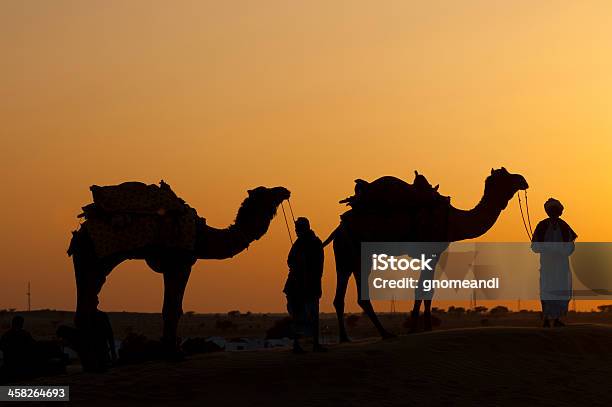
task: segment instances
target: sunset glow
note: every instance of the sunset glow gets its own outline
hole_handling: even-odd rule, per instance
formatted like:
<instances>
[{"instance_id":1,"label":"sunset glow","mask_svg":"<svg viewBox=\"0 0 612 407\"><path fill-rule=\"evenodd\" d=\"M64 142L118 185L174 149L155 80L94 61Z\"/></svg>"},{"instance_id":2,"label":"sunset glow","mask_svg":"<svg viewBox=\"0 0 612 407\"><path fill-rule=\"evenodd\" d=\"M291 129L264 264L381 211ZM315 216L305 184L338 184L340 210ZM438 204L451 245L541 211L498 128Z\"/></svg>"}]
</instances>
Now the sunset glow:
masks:
<instances>
[{"instance_id":1,"label":"sunset glow","mask_svg":"<svg viewBox=\"0 0 612 407\"><path fill-rule=\"evenodd\" d=\"M297 216L307 216L321 240L334 229L346 208L337 202L353 193L354 179L393 175L411 182L416 168L459 208L471 208L479 201L491 166L522 174L529 182L528 194L532 223L544 218L543 202L552 196L564 203L566 218L582 241L610 241L612 221L607 212L612 194L612 2L398 1L374 2L198 1L58 1L4 1L0 3L0 117L2 196L0 201L2 265L0 291L0 308L26 308L26 283L32 282L32 308L75 309L75 287L71 260L66 254L71 231L77 229L80 208L91 202L90 184L106 185L135 180L154 184L163 179L212 226L230 225L250 187L283 185L292 192L291 204ZM200 312L223 312L233 309L257 312L284 312L285 300L282 290L287 273L286 259L290 244L280 210L266 235L232 260L198 262L191 275L183 308ZM163 277L150 271L142 261L121 264L110 276L101 294L101 309L160 312ZM526 241L516 197L483 241ZM335 282L333 252L327 248L321 310L331 313ZM354 285L351 281L346 309L357 312Z\"/></svg>"}]
</instances>

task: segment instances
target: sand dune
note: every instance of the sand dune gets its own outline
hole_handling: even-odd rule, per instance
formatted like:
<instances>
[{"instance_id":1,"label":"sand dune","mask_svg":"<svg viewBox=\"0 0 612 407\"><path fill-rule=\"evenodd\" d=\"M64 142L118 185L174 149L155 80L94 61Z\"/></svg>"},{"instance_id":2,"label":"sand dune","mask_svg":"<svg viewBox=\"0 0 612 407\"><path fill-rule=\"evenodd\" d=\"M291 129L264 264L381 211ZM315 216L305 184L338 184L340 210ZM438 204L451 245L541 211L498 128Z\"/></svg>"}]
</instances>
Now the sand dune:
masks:
<instances>
[{"instance_id":1,"label":"sand dune","mask_svg":"<svg viewBox=\"0 0 612 407\"><path fill-rule=\"evenodd\" d=\"M178 363L154 362L141 365L116 368L104 375L76 373L60 377L40 379L39 384L70 384L72 405L167 405L179 400L189 405L238 405L242 404L308 406L330 405L339 406L372 405L527 405L612 405L612 327L600 325L576 325L560 329L492 327L448 330L404 336L389 341L365 340L350 344L333 346L329 354L296 355L284 350L220 353L197 356Z\"/></svg>"}]
</instances>

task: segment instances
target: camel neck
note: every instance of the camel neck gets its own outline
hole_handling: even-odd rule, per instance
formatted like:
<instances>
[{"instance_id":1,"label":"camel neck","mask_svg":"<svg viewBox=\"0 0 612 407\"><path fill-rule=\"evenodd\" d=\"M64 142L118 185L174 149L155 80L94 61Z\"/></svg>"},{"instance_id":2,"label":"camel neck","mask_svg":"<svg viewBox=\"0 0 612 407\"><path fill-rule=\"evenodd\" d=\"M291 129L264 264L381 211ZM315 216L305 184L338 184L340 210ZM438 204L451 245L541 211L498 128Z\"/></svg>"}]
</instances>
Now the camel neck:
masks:
<instances>
[{"instance_id":1,"label":"camel neck","mask_svg":"<svg viewBox=\"0 0 612 407\"><path fill-rule=\"evenodd\" d=\"M449 241L456 241L470 239L478 237L487 232L494 224L498 218L501 212L507 206L507 201L503 202L490 194L485 193L482 198L476 206L469 210L463 210L452 207L449 212L448 229Z\"/></svg>"}]
</instances>

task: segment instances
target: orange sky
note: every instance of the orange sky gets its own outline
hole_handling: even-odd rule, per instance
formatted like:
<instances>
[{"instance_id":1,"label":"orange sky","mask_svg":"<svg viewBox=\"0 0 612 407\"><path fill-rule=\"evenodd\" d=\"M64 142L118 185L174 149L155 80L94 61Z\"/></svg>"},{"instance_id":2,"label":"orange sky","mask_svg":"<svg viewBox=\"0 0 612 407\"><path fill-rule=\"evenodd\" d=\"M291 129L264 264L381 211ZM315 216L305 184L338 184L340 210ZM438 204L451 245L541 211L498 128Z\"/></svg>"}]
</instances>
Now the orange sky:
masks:
<instances>
[{"instance_id":1,"label":"orange sky","mask_svg":"<svg viewBox=\"0 0 612 407\"><path fill-rule=\"evenodd\" d=\"M612 5L606 1L434 1L422 2L400 1L210 1L52 1L7 0L0 3L0 119L2 191L0 202L1 235L0 308L25 308L25 283L32 280L34 308L74 309L74 280L70 261L65 252L81 206L91 201L88 186L134 180L155 183L163 178L214 227L230 223L248 188L260 185L284 185L292 191L295 215L307 215L322 239L333 229L343 208L336 202L351 193L354 178L372 179L387 174L411 179L414 168L425 174L458 207L471 207L479 200L489 168L504 166L527 177L533 218L543 217L542 202L553 195L566 205L565 217L584 241L609 241L612 223L607 210L612 193L612 41ZM210 313L230 310L282 311L286 253L290 247L282 218L276 218L265 237L233 260L198 262L186 293L184 309ZM158 311L161 307L162 278L136 262L115 269L103 291L100 306L106 310ZM516 202L512 202L485 239L516 242L525 239ZM327 250L322 309L330 312L335 280L332 252ZM348 310L356 310L352 282Z\"/></svg>"}]
</instances>

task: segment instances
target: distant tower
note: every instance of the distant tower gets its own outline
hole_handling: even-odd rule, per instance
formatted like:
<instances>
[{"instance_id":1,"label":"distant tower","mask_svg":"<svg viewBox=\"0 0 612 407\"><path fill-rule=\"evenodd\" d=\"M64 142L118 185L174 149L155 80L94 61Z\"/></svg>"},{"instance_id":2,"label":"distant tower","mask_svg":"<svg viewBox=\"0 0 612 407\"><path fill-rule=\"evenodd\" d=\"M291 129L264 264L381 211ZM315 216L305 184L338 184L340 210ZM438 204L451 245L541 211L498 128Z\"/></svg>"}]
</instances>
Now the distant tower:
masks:
<instances>
[{"instance_id":1,"label":"distant tower","mask_svg":"<svg viewBox=\"0 0 612 407\"><path fill-rule=\"evenodd\" d=\"M395 298L393 295L390 305L390 312L394 314L395 312L396 314L396 309Z\"/></svg>"},{"instance_id":2,"label":"distant tower","mask_svg":"<svg viewBox=\"0 0 612 407\"><path fill-rule=\"evenodd\" d=\"M470 309L475 309L477 305L476 299L475 290L473 290L472 293L470 300Z\"/></svg>"},{"instance_id":3,"label":"distant tower","mask_svg":"<svg viewBox=\"0 0 612 407\"><path fill-rule=\"evenodd\" d=\"M31 311L31 288L30 281L28 281L27 288L27 293L26 293L28 300L28 304L27 308L28 312Z\"/></svg>"}]
</instances>

